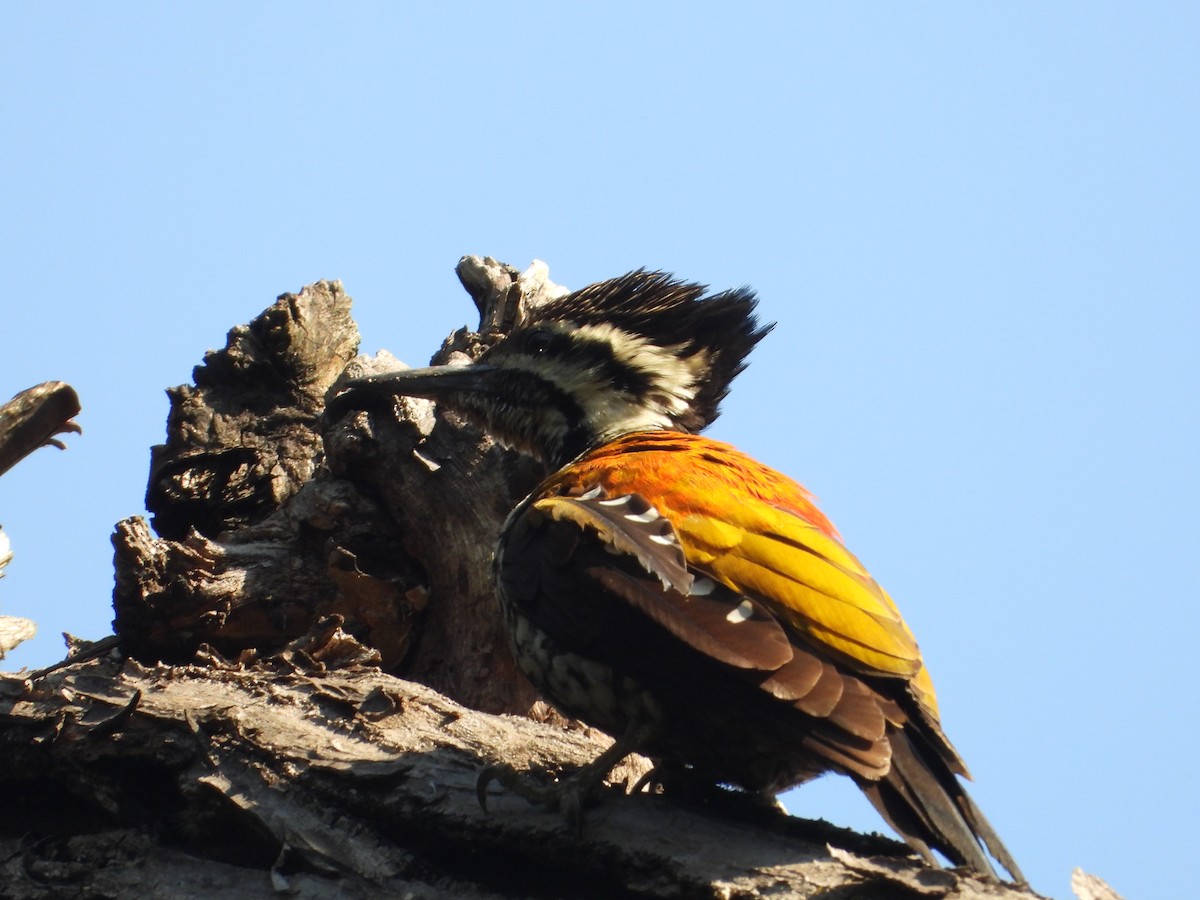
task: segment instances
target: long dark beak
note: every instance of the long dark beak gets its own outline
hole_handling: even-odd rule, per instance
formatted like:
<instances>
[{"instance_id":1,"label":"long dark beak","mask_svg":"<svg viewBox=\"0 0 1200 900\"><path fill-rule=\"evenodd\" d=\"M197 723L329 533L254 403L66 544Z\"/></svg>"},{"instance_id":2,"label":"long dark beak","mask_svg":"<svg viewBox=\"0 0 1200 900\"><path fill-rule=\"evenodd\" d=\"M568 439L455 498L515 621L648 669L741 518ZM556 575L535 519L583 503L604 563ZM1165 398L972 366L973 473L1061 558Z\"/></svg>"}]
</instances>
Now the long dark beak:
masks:
<instances>
[{"instance_id":1,"label":"long dark beak","mask_svg":"<svg viewBox=\"0 0 1200 900\"><path fill-rule=\"evenodd\" d=\"M410 369L352 379L345 383L337 395L330 400L327 406L327 415L336 420L351 409L375 408L381 400L402 396L422 397L435 400L456 393L487 393L498 369L494 366L473 364L466 366L438 366Z\"/></svg>"},{"instance_id":2,"label":"long dark beak","mask_svg":"<svg viewBox=\"0 0 1200 900\"><path fill-rule=\"evenodd\" d=\"M436 366L412 369L351 379L344 385L343 390L389 396L404 395L435 399L448 393L486 391L493 374L499 371L495 366L474 364L466 366Z\"/></svg>"}]
</instances>

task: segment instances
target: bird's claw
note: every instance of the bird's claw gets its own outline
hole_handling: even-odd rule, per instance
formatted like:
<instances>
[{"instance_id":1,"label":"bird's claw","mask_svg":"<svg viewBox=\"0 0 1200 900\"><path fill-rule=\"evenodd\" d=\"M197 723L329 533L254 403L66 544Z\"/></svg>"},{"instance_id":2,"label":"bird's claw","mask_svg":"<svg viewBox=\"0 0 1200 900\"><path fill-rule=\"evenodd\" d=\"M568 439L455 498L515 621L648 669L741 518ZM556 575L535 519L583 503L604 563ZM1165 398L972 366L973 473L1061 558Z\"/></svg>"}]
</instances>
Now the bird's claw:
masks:
<instances>
[{"instance_id":1,"label":"bird's claw","mask_svg":"<svg viewBox=\"0 0 1200 900\"><path fill-rule=\"evenodd\" d=\"M549 785L539 783L530 775L505 764L491 764L482 769L476 779L476 797L483 812L488 812L487 801L488 789L494 781L531 803L561 813L572 831L578 836L582 833L584 809L588 806L596 787L594 780L581 777L581 772Z\"/></svg>"},{"instance_id":2,"label":"bird's claw","mask_svg":"<svg viewBox=\"0 0 1200 900\"><path fill-rule=\"evenodd\" d=\"M476 787L477 798L485 813L487 790L492 781L497 781L531 803L559 811L577 836L582 833L583 813L615 765L643 744L653 732L654 725L636 720L628 725L623 735L589 763L552 785L537 784L527 775L505 764L492 764L485 767L478 776Z\"/></svg>"}]
</instances>

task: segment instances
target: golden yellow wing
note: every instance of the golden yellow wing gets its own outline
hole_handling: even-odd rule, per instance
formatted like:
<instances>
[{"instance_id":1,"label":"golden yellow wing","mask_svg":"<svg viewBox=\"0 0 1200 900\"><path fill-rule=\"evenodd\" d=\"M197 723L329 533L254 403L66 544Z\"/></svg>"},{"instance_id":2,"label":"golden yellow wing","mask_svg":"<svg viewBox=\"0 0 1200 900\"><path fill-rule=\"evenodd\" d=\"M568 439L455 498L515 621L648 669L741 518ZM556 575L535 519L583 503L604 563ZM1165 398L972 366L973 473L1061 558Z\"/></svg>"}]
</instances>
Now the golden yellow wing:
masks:
<instances>
[{"instance_id":1,"label":"golden yellow wing","mask_svg":"<svg viewBox=\"0 0 1200 900\"><path fill-rule=\"evenodd\" d=\"M918 702L937 722L936 698L916 641L889 595L846 548L802 487L728 445L698 436L666 432L625 437L571 466L570 486L579 489L598 483L611 495L639 494L673 525L689 568L764 604L802 640L860 673L907 679Z\"/></svg>"}]
</instances>

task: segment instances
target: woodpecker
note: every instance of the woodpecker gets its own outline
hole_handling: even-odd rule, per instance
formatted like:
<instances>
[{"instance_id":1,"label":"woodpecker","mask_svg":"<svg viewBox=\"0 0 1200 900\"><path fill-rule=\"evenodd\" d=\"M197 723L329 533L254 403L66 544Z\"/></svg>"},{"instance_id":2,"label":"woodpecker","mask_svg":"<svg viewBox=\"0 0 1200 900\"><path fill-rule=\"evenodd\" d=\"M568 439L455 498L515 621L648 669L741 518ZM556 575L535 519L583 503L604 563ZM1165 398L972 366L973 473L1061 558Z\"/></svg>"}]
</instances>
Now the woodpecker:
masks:
<instances>
[{"instance_id":1,"label":"woodpecker","mask_svg":"<svg viewBox=\"0 0 1200 900\"><path fill-rule=\"evenodd\" d=\"M640 270L569 294L536 308L470 366L415 369L352 380L343 398L360 393L427 397L478 421L501 442L542 460L553 473L507 517L495 556L497 593L513 651L523 672L557 708L614 736L614 745L586 769L596 782L632 751L710 782L773 794L833 770L853 779L888 823L930 864L935 849L952 862L994 877L988 853L1017 881L1024 881L1017 865L959 780L968 770L942 730L934 688L916 641L889 595L845 547L832 525L802 486L727 444L702 436L752 348L769 332L754 316L757 300L749 288L716 293L661 272Z\"/></svg>"}]
</instances>

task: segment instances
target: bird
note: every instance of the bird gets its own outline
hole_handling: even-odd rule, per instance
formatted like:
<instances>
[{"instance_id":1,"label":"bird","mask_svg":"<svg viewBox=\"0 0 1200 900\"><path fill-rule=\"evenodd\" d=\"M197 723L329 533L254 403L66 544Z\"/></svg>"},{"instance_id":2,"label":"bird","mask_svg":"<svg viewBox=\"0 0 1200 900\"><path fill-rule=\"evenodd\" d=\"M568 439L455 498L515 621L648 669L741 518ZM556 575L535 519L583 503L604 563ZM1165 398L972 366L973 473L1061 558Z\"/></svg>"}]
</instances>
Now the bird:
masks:
<instances>
[{"instance_id":1,"label":"bird","mask_svg":"<svg viewBox=\"0 0 1200 900\"><path fill-rule=\"evenodd\" d=\"M745 287L716 293L665 272L642 269L558 297L533 309L471 364L410 369L348 380L340 397L398 395L429 398L479 424L499 441L542 462L551 474L507 516L493 559L499 605L517 665L546 699L564 713L610 734L615 743L577 776L585 791L631 752L649 756L662 772L685 771L691 779L769 796L831 771L851 777L888 824L928 863L938 865L932 851L987 878L996 878L995 859L1017 883L1025 881L1014 859L962 785L969 771L943 731L934 686L915 639L892 599L849 550L805 487L728 444L703 436L751 351L775 326L758 323L756 293Z\"/></svg>"}]
</instances>

